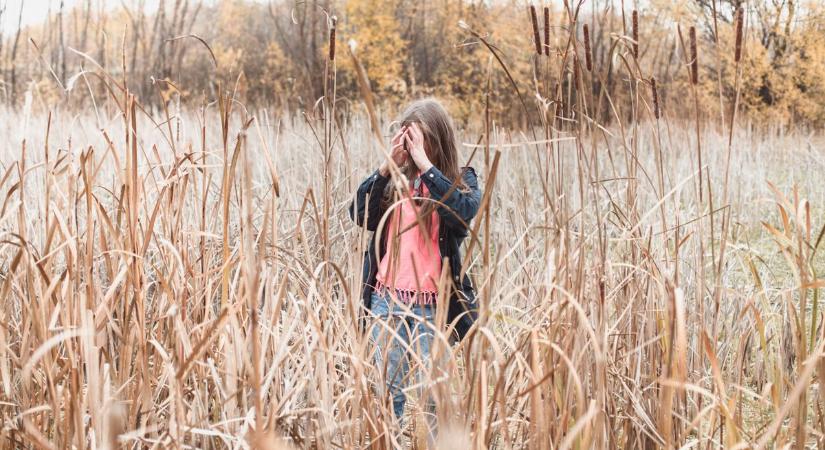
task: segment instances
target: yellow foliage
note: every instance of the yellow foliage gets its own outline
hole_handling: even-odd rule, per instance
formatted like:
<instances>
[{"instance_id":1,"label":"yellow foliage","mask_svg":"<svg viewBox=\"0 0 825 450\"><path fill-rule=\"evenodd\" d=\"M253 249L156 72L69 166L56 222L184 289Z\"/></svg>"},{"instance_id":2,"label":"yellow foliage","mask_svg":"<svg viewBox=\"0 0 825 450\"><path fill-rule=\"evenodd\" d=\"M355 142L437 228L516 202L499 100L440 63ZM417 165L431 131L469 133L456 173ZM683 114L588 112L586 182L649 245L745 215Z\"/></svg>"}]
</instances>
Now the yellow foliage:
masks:
<instances>
[{"instance_id":1,"label":"yellow foliage","mask_svg":"<svg viewBox=\"0 0 825 450\"><path fill-rule=\"evenodd\" d=\"M351 42L360 61L364 67L373 89L376 93L399 94L406 90L403 74L404 57L406 50L406 43L401 36L398 22L393 14L398 2L391 0L353 0L347 2L345 8L346 15L341 34L347 44ZM355 70L348 58L341 58L340 68L355 78Z\"/></svg>"}]
</instances>

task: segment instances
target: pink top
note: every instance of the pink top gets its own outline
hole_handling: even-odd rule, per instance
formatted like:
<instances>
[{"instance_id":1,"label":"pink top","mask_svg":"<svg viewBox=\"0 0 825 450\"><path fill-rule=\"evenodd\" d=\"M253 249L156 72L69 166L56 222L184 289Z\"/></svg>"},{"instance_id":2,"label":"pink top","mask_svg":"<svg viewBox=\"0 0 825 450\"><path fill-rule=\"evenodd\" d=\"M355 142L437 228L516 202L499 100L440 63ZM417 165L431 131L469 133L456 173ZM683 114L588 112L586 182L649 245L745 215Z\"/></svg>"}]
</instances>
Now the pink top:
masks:
<instances>
[{"instance_id":1,"label":"pink top","mask_svg":"<svg viewBox=\"0 0 825 450\"><path fill-rule=\"evenodd\" d=\"M442 264L439 246L439 218L437 212L433 211L431 230L425 235L420 226L407 227L417 224L416 215L427 205L423 201L419 207L414 202L404 197L399 205L391 213L384 233L388 233L386 243L387 249L379 264L376 289L380 290L385 287L397 294L397 298L405 303L430 304L436 302L437 292L437 282L441 274ZM419 187L421 193L413 196L428 197L430 192L422 182ZM398 230L406 230L399 237Z\"/></svg>"}]
</instances>

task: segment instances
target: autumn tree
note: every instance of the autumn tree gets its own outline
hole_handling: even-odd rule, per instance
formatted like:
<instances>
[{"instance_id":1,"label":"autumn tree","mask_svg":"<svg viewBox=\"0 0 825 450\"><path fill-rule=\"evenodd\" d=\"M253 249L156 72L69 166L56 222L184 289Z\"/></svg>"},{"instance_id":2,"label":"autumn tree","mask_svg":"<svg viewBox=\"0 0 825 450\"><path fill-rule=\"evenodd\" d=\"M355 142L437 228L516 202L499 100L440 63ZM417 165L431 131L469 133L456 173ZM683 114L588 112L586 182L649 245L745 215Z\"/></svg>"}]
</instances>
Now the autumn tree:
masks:
<instances>
[{"instance_id":1,"label":"autumn tree","mask_svg":"<svg viewBox=\"0 0 825 450\"><path fill-rule=\"evenodd\" d=\"M373 90L380 95L397 95L407 93L407 84L404 79L405 59L408 49L408 43L401 37L400 24L392 12L402 3L395 0L355 0L346 2L344 10L345 15L341 23L342 35L347 45L354 47L371 83ZM354 79L355 75L351 62L345 60L342 64L341 68L349 78Z\"/></svg>"}]
</instances>

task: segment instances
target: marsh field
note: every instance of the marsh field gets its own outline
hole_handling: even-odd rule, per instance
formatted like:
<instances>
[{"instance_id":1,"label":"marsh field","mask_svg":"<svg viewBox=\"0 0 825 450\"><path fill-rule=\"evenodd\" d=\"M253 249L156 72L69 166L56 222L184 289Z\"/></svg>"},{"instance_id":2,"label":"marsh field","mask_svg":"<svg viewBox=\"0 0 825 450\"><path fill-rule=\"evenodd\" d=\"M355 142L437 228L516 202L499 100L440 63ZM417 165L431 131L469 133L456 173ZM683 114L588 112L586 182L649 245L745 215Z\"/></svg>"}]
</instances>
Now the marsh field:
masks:
<instances>
[{"instance_id":1,"label":"marsh field","mask_svg":"<svg viewBox=\"0 0 825 450\"><path fill-rule=\"evenodd\" d=\"M434 396L439 429L433 445L415 397L408 405L404 430L394 422L370 341L359 324L361 270L370 235L351 221L347 209L358 184L386 159L390 126L400 107L360 63L354 44L335 53L335 19L323 23L318 101L269 108L246 100L244 75L214 78L202 102L184 101L184 84L155 80L142 96L119 71L84 53L85 69L64 82L43 54L41 70L60 84L66 98L54 100L42 81L27 84L19 101L0 108L0 441L5 448L205 448L346 449L437 448L450 449L729 448L825 448L825 316L822 305L825 223L825 140L815 121L768 121L749 98L742 13L730 9L725 39L708 45L693 28L676 30L668 66L682 77L656 82L639 52L639 18L628 10L627 35L612 33L609 55L598 58L588 30L577 23L578 9L556 5L552 56L549 50L550 19L519 4L512 8L526 43L528 78L517 72L518 59L477 24L451 25L478 51L484 80L478 95L445 97L445 104L458 118L460 164L475 167L484 193L464 249L464 266L476 285L481 316L469 335L457 344L451 339L443 302L437 304L434 361L414 383ZM221 51L207 39L182 37L221 73ZM716 93L717 71L695 64L703 49L719 63L718 98L707 100L704 82ZM354 68L349 94L337 62L345 57ZM608 74L620 80L606 90Z\"/></svg>"}]
</instances>

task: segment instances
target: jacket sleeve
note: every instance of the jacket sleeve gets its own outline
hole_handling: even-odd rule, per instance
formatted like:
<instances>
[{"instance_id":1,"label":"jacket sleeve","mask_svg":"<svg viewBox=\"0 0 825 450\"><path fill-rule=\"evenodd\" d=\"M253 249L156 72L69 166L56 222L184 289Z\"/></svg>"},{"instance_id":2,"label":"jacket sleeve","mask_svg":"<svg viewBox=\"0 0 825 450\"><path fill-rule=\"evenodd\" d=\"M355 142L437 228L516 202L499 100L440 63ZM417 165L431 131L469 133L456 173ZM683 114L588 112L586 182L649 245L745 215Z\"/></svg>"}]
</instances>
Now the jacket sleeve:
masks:
<instances>
[{"instance_id":1,"label":"jacket sleeve","mask_svg":"<svg viewBox=\"0 0 825 450\"><path fill-rule=\"evenodd\" d=\"M434 166L422 175L423 180L430 192L432 198L441 201L445 206L439 206L437 210L442 222L447 226L458 229L464 230L477 213L480 205L481 193L475 171L471 167L464 168L462 177L469 190L465 192L453 187L453 182Z\"/></svg>"},{"instance_id":2,"label":"jacket sleeve","mask_svg":"<svg viewBox=\"0 0 825 450\"><path fill-rule=\"evenodd\" d=\"M387 184L390 180L390 177L384 177L377 170L364 180L357 189L355 196L349 207L349 213L351 218L360 226L365 226L365 215L366 217L366 228L370 231L375 231L383 213L381 206L384 190Z\"/></svg>"}]
</instances>

